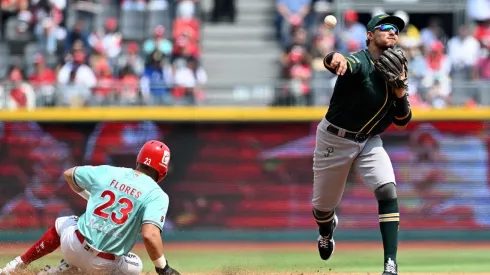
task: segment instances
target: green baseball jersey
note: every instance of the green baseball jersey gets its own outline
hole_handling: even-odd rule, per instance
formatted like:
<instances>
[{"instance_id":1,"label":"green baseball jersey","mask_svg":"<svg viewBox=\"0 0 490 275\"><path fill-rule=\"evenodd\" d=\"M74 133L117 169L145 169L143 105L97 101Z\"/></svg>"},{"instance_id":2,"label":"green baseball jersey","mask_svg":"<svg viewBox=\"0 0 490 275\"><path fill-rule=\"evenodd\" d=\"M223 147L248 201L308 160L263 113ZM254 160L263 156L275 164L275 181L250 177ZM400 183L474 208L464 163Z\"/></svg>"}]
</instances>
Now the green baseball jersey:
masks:
<instances>
[{"instance_id":1,"label":"green baseball jersey","mask_svg":"<svg viewBox=\"0 0 490 275\"><path fill-rule=\"evenodd\" d=\"M78 166L73 169L73 182L78 186L90 192L91 195L87 203L86 212L79 217L78 227L88 243L98 250L119 256L129 253L136 241L142 225L147 223L155 225L162 231L169 203L168 195L163 191L153 179L143 174L138 173L132 169L103 165L101 166Z\"/></svg>"},{"instance_id":2,"label":"green baseball jersey","mask_svg":"<svg viewBox=\"0 0 490 275\"><path fill-rule=\"evenodd\" d=\"M350 131L368 133L375 135L384 132L391 124L394 118L394 101L396 97L391 87L386 83L381 75L375 71L374 62L368 50L364 50L345 56L348 68L344 75L338 77L326 116L326 119L332 124Z\"/></svg>"}]
</instances>

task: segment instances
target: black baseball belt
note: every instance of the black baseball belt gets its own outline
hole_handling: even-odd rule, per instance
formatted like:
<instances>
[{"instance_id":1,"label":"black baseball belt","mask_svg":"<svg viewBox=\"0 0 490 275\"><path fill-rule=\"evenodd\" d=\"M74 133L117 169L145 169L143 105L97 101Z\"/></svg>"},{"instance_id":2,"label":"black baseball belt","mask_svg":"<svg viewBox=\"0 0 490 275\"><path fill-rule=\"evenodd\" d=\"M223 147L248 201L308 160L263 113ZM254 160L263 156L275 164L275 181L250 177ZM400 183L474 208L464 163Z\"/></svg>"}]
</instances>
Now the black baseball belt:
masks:
<instances>
[{"instance_id":1,"label":"black baseball belt","mask_svg":"<svg viewBox=\"0 0 490 275\"><path fill-rule=\"evenodd\" d=\"M327 131L337 136L345 138L359 143L363 142L371 137L373 135L361 133L355 133L344 131L344 133L342 136L340 133L341 131L342 130L330 124L327 127Z\"/></svg>"}]
</instances>

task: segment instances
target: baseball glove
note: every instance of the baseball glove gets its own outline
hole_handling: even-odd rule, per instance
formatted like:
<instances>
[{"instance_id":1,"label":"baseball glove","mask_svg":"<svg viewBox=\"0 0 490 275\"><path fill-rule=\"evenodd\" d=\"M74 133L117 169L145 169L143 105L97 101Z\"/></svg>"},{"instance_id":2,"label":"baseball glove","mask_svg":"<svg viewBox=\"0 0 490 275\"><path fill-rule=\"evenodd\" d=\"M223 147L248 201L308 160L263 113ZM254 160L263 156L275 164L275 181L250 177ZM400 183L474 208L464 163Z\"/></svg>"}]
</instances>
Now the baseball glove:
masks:
<instances>
[{"instance_id":1,"label":"baseball glove","mask_svg":"<svg viewBox=\"0 0 490 275\"><path fill-rule=\"evenodd\" d=\"M395 89L402 88L408 89L407 66L407 60L404 55L402 51L389 48L382 53L379 59L375 61L375 67L389 85Z\"/></svg>"}]
</instances>

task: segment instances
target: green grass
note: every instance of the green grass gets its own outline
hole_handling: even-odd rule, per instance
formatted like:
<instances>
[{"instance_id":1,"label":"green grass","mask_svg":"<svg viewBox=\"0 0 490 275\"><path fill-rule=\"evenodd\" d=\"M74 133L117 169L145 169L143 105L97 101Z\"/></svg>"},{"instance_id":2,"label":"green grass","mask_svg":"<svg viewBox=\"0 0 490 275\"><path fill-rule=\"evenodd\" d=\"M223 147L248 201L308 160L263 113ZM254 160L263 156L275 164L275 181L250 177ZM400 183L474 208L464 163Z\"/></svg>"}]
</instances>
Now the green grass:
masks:
<instances>
[{"instance_id":1,"label":"green grass","mask_svg":"<svg viewBox=\"0 0 490 275\"><path fill-rule=\"evenodd\" d=\"M321 261L315 250L310 247L303 250L294 249L290 250L274 251L255 250L249 248L238 252L236 247L233 251L207 250L196 243L196 250L187 250L179 249L166 251L166 256L170 264L183 274L194 273L212 273L216 274L228 269L240 269L252 272L284 272L288 274L295 272L299 273L332 272L380 272L382 268L382 252L376 245L373 250L361 249L339 249L328 263ZM461 249L452 247L447 249L406 249L399 252L398 261L401 274L405 272L431 272L442 273L457 272L474 273L481 272L490 273L490 248L471 248ZM34 271L47 264L54 265L61 259L60 253L55 253L33 263ZM14 257L18 255L21 250L11 252L1 251L0 258L0 266L3 266ZM139 249L135 251L144 261L144 271L153 271L153 265L143 250Z\"/></svg>"}]
</instances>

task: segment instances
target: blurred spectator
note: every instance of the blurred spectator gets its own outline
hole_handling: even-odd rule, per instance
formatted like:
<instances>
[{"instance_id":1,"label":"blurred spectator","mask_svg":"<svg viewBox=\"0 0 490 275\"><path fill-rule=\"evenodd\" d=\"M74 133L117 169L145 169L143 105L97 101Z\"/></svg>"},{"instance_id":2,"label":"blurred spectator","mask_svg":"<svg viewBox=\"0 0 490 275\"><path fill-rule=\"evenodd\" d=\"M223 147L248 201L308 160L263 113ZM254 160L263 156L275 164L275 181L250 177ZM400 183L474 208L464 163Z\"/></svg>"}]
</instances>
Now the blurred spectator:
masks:
<instances>
[{"instance_id":1,"label":"blurred spectator","mask_svg":"<svg viewBox=\"0 0 490 275\"><path fill-rule=\"evenodd\" d=\"M127 48L127 52L123 52L119 58L118 61L118 68L130 67L128 68L135 74L140 75L143 73L144 67L144 61L142 57L138 54L139 52L139 47L137 43L135 42L129 42Z\"/></svg>"},{"instance_id":2,"label":"blurred spectator","mask_svg":"<svg viewBox=\"0 0 490 275\"><path fill-rule=\"evenodd\" d=\"M335 34L332 29L323 24L319 24L317 32L313 41L312 52L312 57L314 58L313 62L313 68L316 70L324 70L323 59L327 54L335 50Z\"/></svg>"},{"instance_id":3,"label":"blurred spectator","mask_svg":"<svg viewBox=\"0 0 490 275\"><path fill-rule=\"evenodd\" d=\"M471 35L468 25L463 25L459 27L459 35L452 37L448 42L448 55L450 62L452 66L451 72L451 76L453 80L470 80L472 71L480 55L480 45L476 38Z\"/></svg>"},{"instance_id":4,"label":"blurred spectator","mask_svg":"<svg viewBox=\"0 0 490 275\"><path fill-rule=\"evenodd\" d=\"M6 80L0 88L0 109L7 109L11 110L24 109L34 109L36 105L36 99L32 86L25 82L25 78L21 68L18 66L12 66L9 71Z\"/></svg>"},{"instance_id":5,"label":"blurred spectator","mask_svg":"<svg viewBox=\"0 0 490 275\"><path fill-rule=\"evenodd\" d=\"M425 47L429 47L430 48L433 43L437 41L441 41L444 45L447 41L447 37L442 27L442 23L440 19L441 18L433 17L429 20L427 27L422 29L420 33L421 33L422 43Z\"/></svg>"},{"instance_id":6,"label":"blurred spectator","mask_svg":"<svg viewBox=\"0 0 490 275\"><path fill-rule=\"evenodd\" d=\"M100 64L105 62L109 62L109 61L106 54L105 54L102 43L98 43L98 44L94 46L94 49L91 55L90 54L88 65L92 68L96 68Z\"/></svg>"},{"instance_id":7,"label":"blurred spectator","mask_svg":"<svg viewBox=\"0 0 490 275\"><path fill-rule=\"evenodd\" d=\"M477 94L474 99L481 104L488 105L490 104L490 93L488 89L488 85L490 78L490 45L485 50L485 55L478 60L477 64L474 69L473 74L473 79L478 81L479 84L477 90Z\"/></svg>"},{"instance_id":8,"label":"blurred spectator","mask_svg":"<svg viewBox=\"0 0 490 275\"><path fill-rule=\"evenodd\" d=\"M94 73L97 79L97 86L93 90L93 95L91 98L91 105L94 106L108 105L112 103L114 99L116 91L116 87L117 83L115 78L113 77L110 65L107 61L102 61L97 64L94 68Z\"/></svg>"},{"instance_id":9,"label":"blurred spectator","mask_svg":"<svg viewBox=\"0 0 490 275\"><path fill-rule=\"evenodd\" d=\"M30 83L33 87L36 94L37 106L54 106L56 103L56 91L55 93L56 76L55 72L46 66L45 58L39 53L34 57L34 61L35 65L34 68L34 72L29 78Z\"/></svg>"},{"instance_id":10,"label":"blurred spectator","mask_svg":"<svg viewBox=\"0 0 490 275\"><path fill-rule=\"evenodd\" d=\"M200 39L199 35L200 29L200 22L197 18L193 17L187 17L183 16L175 19L173 23L173 30L172 30L174 38L178 37L184 34L184 33L188 33L191 36L196 40Z\"/></svg>"},{"instance_id":11,"label":"blurred spectator","mask_svg":"<svg viewBox=\"0 0 490 275\"><path fill-rule=\"evenodd\" d=\"M200 86L206 83L207 77L206 73L202 67L197 65L197 60L192 57L187 60L183 59L180 59L175 62L173 68L173 75L174 85L173 92L174 100L180 105L195 105L201 94L199 90Z\"/></svg>"},{"instance_id":12,"label":"blurred spectator","mask_svg":"<svg viewBox=\"0 0 490 275\"><path fill-rule=\"evenodd\" d=\"M117 20L114 18L108 18L105 22L105 29L93 33L89 36L88 40L93 49L94 48L100 45L101 49L106 55L108 57L111 64L116 64L116 60L121 52L122 46L122 36L118 29Z\"/></svg>"},{"instance_id":13,"label":"blurred spectator","mask_svg":"<svg viewBox=\"0 0 490 275\"><path fill-rule=\"evenodd\" d=\"M470 17L471 19L482 22L482 21L486 21L490 19L490 5L489 1L485 0L468 0L470 1L466 1L467 5L467 13Z\"/></svg>"},{"instance_id":14,"label":"blurred spectator","mask_svg":"<svg viewBox=\"0 0 490 275\"><path fill-rule=\"evenodd\" d=\"M84 28L84 21L78 20L74 25L72 29L67 32L67 36L65 40L65 53L70 52L73 48L74 43L79 39L82 43L87 55L90 51L89 52L90 46L90 44L88 40L88 35Z\"/></svg>"},{"instance_id":15,"label":"blurred spectator","mask_svg":"<svg viewBox=\"0 0 490 275\"><path fill-rule=\"evenodd\" d=\"M170 94L170 89L172 82L172 76L171 69L166 66L163 66L164 60L163 54L158 51L154 51L150 56L148 63L145 68L143 75L140 81L141 89L142 96L145 103L151 105L173 105L173 100L171 92Z\"/></svg>"},{"instance_id":16,"label":"blurred spectator","mask_svg":"<svg viewBox=\"0 0 490 275\"><path fill-rule=\"evenodd\" d=\"M432 104L432 106L440 108L446 107L450 99L449 97L451 92L451 81L450 77L451 65L449 58L444 53L444 44L440 41L436 41L431 44L426 56L426 62L428 69L427 74L422 83L428 90L426 96L426 100Z\"/></svg>"},{"instance_id":17,"label":"blurred spectator","mask_svg":"<svg viewBox=\"0 0 490 275\"><path fill-rule=\"evenodd\" d=\"M307 35L307 31L302 28L298 28L293 35L293 39L290 45L286 49L281 59L284 68L288 71L290 70L291 62L297 60L292 57L299 57L294 53L301 54L302 59L303 58L309 62L311 62L310 47L308 46ZM293 49L297 52L292 53ZM301 49L301 53L299 50L297 49Z\"/></svg>"},{"instance_id":18,"label":"blurred spectator","mask_svg":"<svg viewBox=\"0 0 490 275\"><path fill-rule=\"evenodd\" d=\"M490 19L485 21L484 21L477 25L474 31L474 37L478 40L482 47L486 48L486 47L490 46Z\"/></svg>"},{"instance_id":19,"label":"blurred spectator","mask_svg":"<svg viewBox=\"0 0 490 275\"><path fill-rule=\"evenodd\" d=\"M276 8L279 15L279 27L280 39L283 47L287 47L290 43L292 31L291 28L301 26L305 17L307 16L310 10L310 4L311 0L277 0Z\"/></svg>"},{"instance_id":20,"label":"blurred spectator","mask_svg":"<svg viewBox=\"0 0 490 275\"><path fill-rule=\"evenodd\" d=\"M35 34L38 41L39 47L44 53L49 54L53 54L57 51L57 47L58 43L57 36L58 25L54 22L52 18L46 17L40 22L36 25Z\"/></svg>"},{"instance_id":21,"label":"blurred spectator","mask_svg":"<svg viewBox=\"0 0 490 275\"><path fill-rule=\"evenodd\" d=\"M399 45L410 48L415 47L417 47L421 45L422 41L420 33L417 27L412 24L410 24L410 19L408 14L404 11L399 10L394 13L394 16L400 17L405 23L405 28L400 32L399 39Z\"/></svg>"},{"instance_id":22,"label":"blurred spectator","mask_svg":"<svg viewBox=\"0 0 490 275\"><path fill-rule=\"evenodd\" d=\"M188 19L192 19L195 17L196 13L196 8L195 4L200 1L198 0L175 0L177 1L176 14L177 18ZM232 2L234 1L229 1Z\"/></svg>"},{"instance_id":23,"label":"blurred spectator","mask_svg":"<svg viewBox=\"0 0 490 275\"><path fill-rule=\"evenodd\" d=\"M168 4L167 0L149 0L147 7L147 10L165 10L168 8Z\"/></svg>"},{"instance_id":24,"label":"blurred spectator","mask_svg":"<svg viewBox=\"0 0 490 275\"><path fill-rule=\"evenodd\" d=\"M146 9L146 6L147 4L145 0L122 0L122 3L121 8L124 10L142 11Z\"/></svg>"},{"instance_id":25,"label":"blurred spectator","mask_svg":"<svg viewBox=\"0 0 490 275\"><path fill-rule=\"evenodd\" d=\"M69 6L74 9L75 9L76 13L76 17L78 21L79 20L84 21L87 25L87 29L84 31L88 31L92 30L93 23L95 15L96 14L100 13L104 7L100 4L100 0L72 0L72 4Z\"/></svg>"},{"instance_id":26,"label":"blurred spectator","mask_svg":"<svg viewBox=\"0 0 490 275\"><path fill-rule=\"evenodd\" d=\"M431 106L425 102L426 95L426 91L421 84L423 79L427 76L428 72L428 67L426 61L422 52L419 47L413 47L405 48L405 54L407 58L408 62L408 74L410 98L410 104L414 107L427 107Z\"/></svg>"},{"instance_id":27,"label":"blurred spectator","mask_svg":"<svg viewBox=\"0 0 490 275\"><path fill-rule=\"evenodd\" d=\"M173 46L171 41L165 38L165 29L163 26L159 25L159 26L155 27L154 32L153 31L154 36L152 39L150 38L145 41L143 45L143 50L145 54L145 55L149 55L155 51L156 50L160 51L163 55L168 56L172 53L172 50Z\"/></svg>"},{"instance_id":28,"label":"blurred spectator","mask_svg":"<svg viewBox=\"0 0 490 275\"><path fill-rule=\"evenodd\" d=\"M29 1L27 0L1 0L0 3L0 8L2 12L2 13L0 17L0 25L1 23L0 31L2 31L2 33L5 33L5 27L7 22L9 18L16 16L18 19L23 16L26 12L29 13L28 9L29 5ZM25 32L26 25L22 26L23 27Z\"/></svg>"},{"instance_id":29,"label":"blurred spectator","mask_svg":"<svg viewBox=\"0 0 490 275\"><path fill-rule=\"evenodd\" d=\"M130 66L126 66L121 69L120 74L119 85L120 89L118 94L122 105L134 105L139 104L140 99L139 96L139 79Z\"/></svg>"},{"instance_id":30,"label":"blurred spectator","mask_svg":"<svg viewBox=\"0 0 490 275\"><path fill-rule=\"evenodd\" d=\"M183 36L178 37L175 43L174 48L172 55L172 61L170 62L174 63L179 58L187 59L191 57L199 58L200 54L199 49L199 45L189 37L185 35L181 35Z\"/></svg>"},{"instance_id":31,"label":"blurred spectator","mask_svg":"<svg viewBox=\"0 0 490 275\"><path fill-rule=\"evenodd\" d=\"M478 60L476 65L473 71L473 79L476 80L480 79L485 80L490 80L490 49L486 48L485 55Z\"/></svg>"},{"instance_id":32,"label":"blurred spectator","mask_svg":"<svg viewBox=\"0 0 490 275\"><path fill-rule=\"evenodd\" d=\"M220 22L224 16L228 18L230 22L235 22L236 18L236 13L235 0L214 0L214 4L211 17L212 22Z\"/></svg>"},{"instance_id":33,"label":"blurred spectator","mask_svg":"<svg viewBox=\"0 0 490 275\"><path fill-rule=\"evenodd\" d=\"M57 51L58 41L65 38L66 34L60 25L63 21L63 11L67 5L66 0L34 0L32 1L34 13L34 17L36 21L34 28L34 32L37 38L41 50L47 54L53 54Z\"/></svg>"},{"instance_id":34,"label":"blurred spectator","mask_svg":"<svg viewBox=\"0 0 490 275\"><path fill-rule=\"evenodd\" d=\"M311 63L305 48L300 46L294 46L291 50L284 62L283 73L283 77L285 81L279 96L277 99L277 105L311 105L311 93L310 81L312 76Z\"/></svg>"},{"instance_id":35,"label":"blurred spectator","mask_svg":"<svg viewBox=\"0 0 490 275\"><path fill-rule=\"evenodd\" d=\"M338 51L344 54L347 54L367 48L365 41L366 41L366 35L367 31L365 26L358 21L358 15L356 11L352 10L346 10L344 14L345 26L338 28L336 41Z\"/></svg>"},{"instance_id":36,"label":"blurred spectator","mask_svg":"<svg viewBox=\"0 0 490 275\"><path fill-rule=\"evenodd\" d=\"M62 93L62 103L66 106L85 106L90 98L92 89L96 86L97 80L92 68L91 68L85 64L85 53L79 50L74 52L72 61L67 62L60 70L58 74L58 80Z\"/></svg>"}]
</instances>

